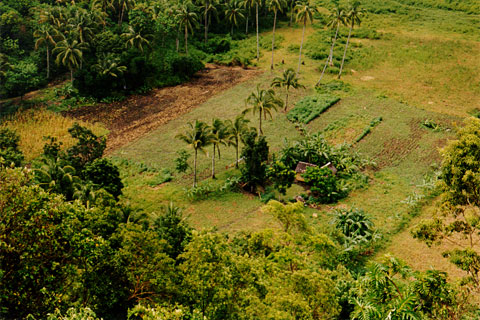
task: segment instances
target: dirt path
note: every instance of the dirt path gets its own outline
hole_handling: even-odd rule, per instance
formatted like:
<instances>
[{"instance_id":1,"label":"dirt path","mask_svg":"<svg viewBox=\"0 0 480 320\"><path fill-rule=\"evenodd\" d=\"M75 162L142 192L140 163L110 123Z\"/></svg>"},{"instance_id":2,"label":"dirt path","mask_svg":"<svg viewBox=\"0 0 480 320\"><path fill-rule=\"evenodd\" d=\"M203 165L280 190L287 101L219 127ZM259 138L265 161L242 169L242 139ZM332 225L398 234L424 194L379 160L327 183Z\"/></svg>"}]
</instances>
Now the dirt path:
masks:
<instances>
[{"instance_id":1,"label":"dirt path","mask_svg":"<svg viewBox=\"0 0 480 320\"><path fill-rule=\"evenodd\" d=\"M199 72L191 81L177 86L155 89L147 95L133 95L123 101L110 104L98 104L94 106L68 111L63 114L89 122L100 122L106 125L110 132L108 137L107 148L107 154L124 145L135 140L162 125L188 112L206 101L213 96L242 82L259 75L262 71L250 69L243 69L239 67L228 67L212 65L207 65L205 69Z\"/></svg>"}]
</instances>

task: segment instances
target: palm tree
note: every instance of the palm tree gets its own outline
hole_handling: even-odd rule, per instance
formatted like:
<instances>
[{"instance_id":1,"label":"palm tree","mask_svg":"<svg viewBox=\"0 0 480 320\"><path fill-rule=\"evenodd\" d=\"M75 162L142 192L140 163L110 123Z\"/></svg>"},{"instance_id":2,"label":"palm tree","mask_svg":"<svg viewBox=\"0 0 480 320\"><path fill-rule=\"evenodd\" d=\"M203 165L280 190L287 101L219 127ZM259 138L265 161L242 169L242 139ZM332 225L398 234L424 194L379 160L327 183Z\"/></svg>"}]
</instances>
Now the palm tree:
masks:
<instances>
[{"instance_id":1,"label":"palm tree","mask_svg":"<svg viewBox=\"0 0 480 320\"><path fill-rule=\"evenodd\" d=\"M248 35L248 22L252 7L254 6L256 0L244 0L243 3L243 5L246 11L246 30L245 34Z\"/></svg>"},{"instance_id":2,"label":"palm tree","mask_svg":"<svg viewBox=\"0 0 480 320\"><path fill-rule=\"evenodd\" d=\"M249 120L244 118L244 115L241 114L236 117L234 121L226 120L225 124L231 136L230 143L228 144L235 146L236 150L236 159L235 166L238 170L239 152L239 148L241 137L249 128L248 126Z\"/></svg>"},{"instance_id":3,"label":"palm tree","mask_svg":"<svg viewBox=\"0 0 480 320\"><path fill-rule=\"evenodd\" d=\"M126 47L134 47L138 49L143 53L144 51L144 46L148 48L150 48L150 43L149 39L151 38L151 35L142 35L140 31L136 31L134 27L130 25L128 26L128 30L127 32L122 34L122 37L126 39Z\"/></svg>"},{"instance_id":4,"label":"palm tree","mask_svg":"<svg viewBox=\"0 0 480 320\"><path fill-rule=\"evenodd\" d=\"M354 1L350 6L346 14L346 20L350 25L349 33L348 36L344 52L340 69L338 76L338 80L339 78L340 80L343 69L343 68L350 39L353 28L357 25L359 26L361 23L361 18L364 13L364 9L360 8L360 4L358 1Z\"/></svg>"},{"instance_id":5,"label":"palm tree","mask_svg":"<svg viewBox=\"0 0 480 320\"><path fill-rule=\"evenodd\" d=\"M257 55L257 62L259 62L259 28L258 15L258 11L259 3L261 3L261 0L254 0L256 13L256 37Z\"/></svg>"},{"instance_id":6,"label":"palm tree","mask_svg":"<svg viewBox=\"0 0 480 320\"><path fill-rule=\"evenodd\" d=\"M318 86L320 83L328 66L333 60L333 52L337 37L338 37L339 30L340 26L345 24L345 12L342 8L337 6L330 14L329 17L330 19L327 25L329 27L336 29L334 39L333 37L332 44L330 50L329 56L328 56L324 67L322 71L322 73L316 85Z\"/></svg>"},{"instance_id":7,"label":"palm tree","mask_svg":"<svg viewBox=\"0 0 480 320\"><path fill-rule=\"evenodd\" d=\"M118 25L121 26L121 23L122 25L125 10L131 10L135 5L135 0L118 0L119 12L119 18Z\"/></svg>"},{"instance_id":8,"label":"palm tree","mask_svg":"<svg viewBox=\"0 0 480 320\"><path fill-rule=\"evenodd\" d=\"M191 4L187 2L179 7L177 10L176 18L179 24L179 30L183 27L185 31L185 51L188 56L188 30L190 30L193 35L193 30L196 26L198 22L197 21L197 15L191 8Z\"/></svg>"},{"instance_id":9,"label":"palm tree","mask_svg":"<svg viewBox=\"0 0 480 320\"><path fill-rule=\"evenodd\" d=\"M307 22L309 19L312 24L313 22L313 12L315 11L315 7L311 6L308 2L300 2L295 6L297 13L296 20L299 21L303 21L303 25L302 38L301 44L299 52L299 60L297 69L296 74L298 75L300 68L304 38L304 36Z\"/></svg>"},{"instance_id":10,"label":"palm tree","mask_svg":"<svg viewBox=\"0 0 480 320\"><path fill-rule=\"evenodd\" d=\"M47 52L46 56L47 68L47 79L51 78L50 77L50 45L55 46L56 44L54 37L58 36L58 31L49 26L42 24L39 29L35 30L33 35L36 39L35 46L36 51L43 44L45 44Z\"/></svg>"},{"instance_id":11,"label":"palm tree","mask_svg":"<svg viewBox=\"0 0 480 320\"><path fill-rule=\"evenodd\" d=\"M75 169L70 165L63 163L63 161L57 158L47 158L43 160L43 164L41 167L34 170L35 178L39 185L46 190L65 195L68 200L72 199L75 190L81 181L76 175Z\"/></svg>"},{"instance_id":12,"label":"palm tree","mask_svg":"<svg viewBox=\"0 0 480 320\"><path fill-rule=\"evenodd\" d=\"M251 111L255 114L258 113L259 115L259 131L263 136L262 123L262 114L266 120L268 114L272 119L272 110L276 110L283 105L283 101L281 99L277 98L273 89L264 90L259 88L261 87L258 84L256 92L252 92L250 96L246 100L246 104L252 106L245 109L242 114L245 114Z\"/></svg>"},{"instance_id":13,"label":"palm tree","mask_svg":"<svg viewBox=\"0 0 480 320\"><path fill-rule=\"evenodd\" d=\"M226 145L229 141L229 137L230 137L229 133L227 129L228 129L222 121L218 119L214 119L212 123L211 130L211 144L213 145L212 162L212 179L215 179L215 152L217 151L219 160L220 158L220 145Z\"/></svg>"},{"instance_id":14,"label":"palm tree","mask_svg":"<svg viewBox=\"0 0 480 320\"><path fill-rule=\"evenodd\" d=\"M91 5L92 11L99 11L100 15L103 19L102 23L103 25L104 30L105 29L106 23L106 18L108 15L108 9L115 10L115 8L112 0L93 0Z\"/></svg>"},{"instance_id":15,"label":"palm tree","mask_svg":"<svg viewBox=\"0 0 480 320\"><path fill-rule=\"evenodd\" d=\"M305 86L299 83L299 79L296 74L294 70L290 68L286 70L283 73L282 77L275 77L272 82L271 86L276 87L285 88L286 91L285 108L284 110L287 111L288 106L288 102L289 92L290 88L297 89L301 88L305 88Z\"/></svg>"},{"instance_id":16,"label":"palm tree","mask_svg":"<svg viewBox=\"0 0 480 320\"><path fill-rule=\"evenodd\" d=\"M120 59L119 57L115 57L111 54L107 55L104 54L100 59L99 57L98 63L93 66L98 72L101 75L106 75L117 78L118 76L122 74L127 70L126 66L119 65L120 63Z\"/></svg>"},{"instance_id":17,"label":"palm tree","mask_svg":"<svg viewBox=\"0 0 480 320\"><path fill-rule=\"evenodd\" d=\"M233 35L234 27L238 25L239 20L245 18L245 17L242 11L243 11L241 7L241 2L238 0L231 0L225 4L225 15L226 19L230 22L231 26L231 35Z\"/></svg>"},{"instance_id":18,"label":"palm tree","mask_svg":"<svg viewBox=\"0 0 480 320\"><path fill-rule=\"evenodd\" d=\"M286 6L286 0L269 0L268 4L269 10L273 11L274 13L274 20L272 38L272 51L271 66L271 70L273 70L274 66L274 56L275 36L275 30L276 26L277 14L278 11L283 12L283 10Z\"/></svg>"},{"instance_id":19,"label":"palm tree","mask_svg":"<svg viewBox=\"0 0 480 320\"><path fill-rule=\"evenodd\" d=\"M79 67L81 62L83 58L83 52L81 51L85 49L85 44L80 43L76 40L71 41L67 39L63 39L65 40L58 42L56 46L51 53L57 54L56 60L55 60L57 64L61 64L69 68L71 77L71 81L73 82L73 71Z\"/></svg>"},{"instance_id":20,"label":"palm tree","mask_svg":"<svg viewBox=\"0 0 480 320\"><path fill-rule=\"evenodd\" d=\"M92 19L92 15L88 12L82 9L76 9L72 17L68 19L69 32L75 34L78 39L79 43L89 42L93 39L97 25L95 23Z\"/></svg>"},{"instance_id":21,"label":"palm tree","mask_svg":"<svg viewBox=\"0 0 480 320\"><path fill-rule=\"evenodd\" d=\"M204 13L204 24L205 28L204 39L205 44L207 43L208 39L208 28L210 23L210 19L209 15L210 11L211 13L216 15L217 13L217 9L215 6L214 0L210 1L211 0L204 0L202 5L201 8L203 9Z\"/></svg>"},{"instance_id":22,"label":"palm tree","mask_svg":"<svg viewBox=\"0 0 480 320\"><path fill-rule=\"evenodd\" d=\"M193 187L197 187L197 157L198 151L205 152L204 148L211 144L212 139L212 135L210 127L204 122L196 120L194 124L188 122L189 130L184 134L179 134L175 137L183 141L192 147L194 151L194 178Z\"/></svg>"},{"instance_id":23,"label":"palm tree","mask_svg":"<svg viewBox=\"0 0 480 320\"><path fill-rule=\"evenodd\" d=\"M76 189L73 194L73 198L76 199L80 200L85 206L88 210L90 208L90 204L95 202L95 201L97 197L97 191L98 187L92 183L90 182L86 182L88 183L83 183L76 186Z\"/></svg>"}]
</instances>

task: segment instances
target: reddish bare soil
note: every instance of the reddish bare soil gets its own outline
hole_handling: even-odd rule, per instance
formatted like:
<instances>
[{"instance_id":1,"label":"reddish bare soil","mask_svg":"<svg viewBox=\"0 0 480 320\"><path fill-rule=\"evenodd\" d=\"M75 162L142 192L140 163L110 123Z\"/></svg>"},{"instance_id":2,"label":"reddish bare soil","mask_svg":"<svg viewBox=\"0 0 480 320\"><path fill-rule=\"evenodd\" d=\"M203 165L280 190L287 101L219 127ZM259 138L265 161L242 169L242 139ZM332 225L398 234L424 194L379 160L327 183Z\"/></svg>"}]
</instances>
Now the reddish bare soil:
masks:
<instances>
[{"instance_id":1,"label":"reddish bare soil","mask_svg":"<svg viewBox=\"0 0 480 320\"><path fill-rule=\"evenodd\" d=\"M153 90L147 95L133 95L122 101L109 104L99 104L69 111L64 114L90 122L102 122L110 132L108 138L106 153L108 153L140 137L162 125L188 112L206 101L213 96L242 82L259 75L262 71L251 69L245 69L238 67L228 67L212 65L207 65L205 69L196 74L191 81L174 87L167 87Z\"/></svg>"}]
</instances>

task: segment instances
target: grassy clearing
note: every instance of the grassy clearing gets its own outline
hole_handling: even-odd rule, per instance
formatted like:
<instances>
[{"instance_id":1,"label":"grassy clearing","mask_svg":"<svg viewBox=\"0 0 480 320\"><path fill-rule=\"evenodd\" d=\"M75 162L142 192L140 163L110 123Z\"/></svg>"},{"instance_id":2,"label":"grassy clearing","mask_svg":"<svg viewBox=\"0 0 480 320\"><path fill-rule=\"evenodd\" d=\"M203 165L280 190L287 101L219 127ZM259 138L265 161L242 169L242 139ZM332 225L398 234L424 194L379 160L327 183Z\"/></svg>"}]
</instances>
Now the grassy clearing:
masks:
<instances>
[{"instance_id":1,"label":"grassy clearing","mask_svg":"<svg viewBox=\"0 0 480 320\"><path fill-rule=\"evenodd\" d=\"M30 161L39 156L43 151L43 146L46 142L41 138L47 136L56 137L59 142L63 143L63 147L67 148L71 146L76 142L67 131L76 122L88 127L97 135L103 135L107 134L106 128L99 124L88 124L71 118L67 118L53 112L43 109L31 109L29 110L20 112L9 117L0 124L0 128L9 128L15 130L20 137L20 150L24 153L26 161Z\"/></svg>"}]
</instances>

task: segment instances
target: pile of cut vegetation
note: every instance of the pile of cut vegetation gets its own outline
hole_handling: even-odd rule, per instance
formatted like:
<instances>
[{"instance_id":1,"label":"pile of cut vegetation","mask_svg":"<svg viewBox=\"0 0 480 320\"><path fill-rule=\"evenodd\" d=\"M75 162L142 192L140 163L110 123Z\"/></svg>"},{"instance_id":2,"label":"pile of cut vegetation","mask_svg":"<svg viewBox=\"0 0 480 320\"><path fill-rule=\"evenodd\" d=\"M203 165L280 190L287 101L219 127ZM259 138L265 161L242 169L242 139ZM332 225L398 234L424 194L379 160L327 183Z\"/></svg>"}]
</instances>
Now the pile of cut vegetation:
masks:
<instances>
[{"instance_id":1,"label":"pile of cut vegetation","mask_svg":"<svg viewBox=\"0 0 480 320\"><path fill-rule=\"evenodd\" d=\"M318 94L316 95L308 96L297 102L295 106L287 115L288 119L293 122L297 122L307 124L324 112L329 108L340 100L340 98L336 96L329 94Z\"/></svg>"}]
</instances>

